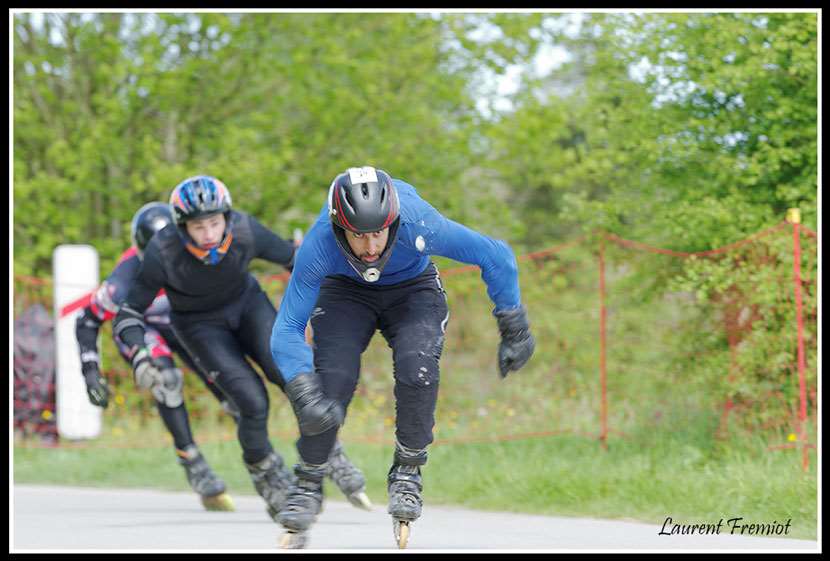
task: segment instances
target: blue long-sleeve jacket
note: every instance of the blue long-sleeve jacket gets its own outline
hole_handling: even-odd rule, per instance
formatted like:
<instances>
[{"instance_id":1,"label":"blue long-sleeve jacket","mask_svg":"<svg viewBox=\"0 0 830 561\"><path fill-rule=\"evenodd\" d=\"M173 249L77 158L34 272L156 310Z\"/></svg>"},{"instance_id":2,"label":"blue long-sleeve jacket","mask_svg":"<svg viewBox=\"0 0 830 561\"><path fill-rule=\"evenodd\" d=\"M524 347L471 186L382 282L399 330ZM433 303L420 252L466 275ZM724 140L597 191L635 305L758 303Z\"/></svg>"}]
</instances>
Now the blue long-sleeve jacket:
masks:
<instances>
[{"instance_id":1,"label":"blue long-sleeve jacket","mask_svg":"<svg viewBox=\"0 0 830 561\"><path fill-rule=\"evenodd\" d=\"M270 347L273 357L287 383L302 372L314 372L312 351L305 341L305 328L315 305L323 279L328 276L344 275L368 286L396 284L414 278L423 272L429 264L432 254L479 266L489 296L498 311L520 306L520 294L517 263L513 252L505 242L490 238L444 217L418 195L414 187L398 179L393 179L399 197L401 221L395 245L378 281L369 284L351 267L336 243L328 213L328 204L324 205L318 218L304 239L296 255L293 271L272 330Z\"/></svg>"}]
</instances>

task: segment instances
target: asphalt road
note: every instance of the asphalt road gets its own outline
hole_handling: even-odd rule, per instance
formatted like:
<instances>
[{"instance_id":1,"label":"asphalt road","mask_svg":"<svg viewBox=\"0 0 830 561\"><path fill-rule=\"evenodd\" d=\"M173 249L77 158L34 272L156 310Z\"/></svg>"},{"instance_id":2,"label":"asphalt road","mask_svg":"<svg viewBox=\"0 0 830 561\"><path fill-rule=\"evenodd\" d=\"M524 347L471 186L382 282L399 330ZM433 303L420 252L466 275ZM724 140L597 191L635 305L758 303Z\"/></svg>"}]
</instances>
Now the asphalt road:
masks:
<instances>
[{"instance_id":1,"label":"asphalt road","mask_svg":"<svg viewBox=\"0 0 830 561\"><path fill-rule=\"evenodd\" d=\"M94 550L203 551L208 550L275 551L281 530L266 514L262 500L254 495L235 496L236 512L206 512L193 494L130 489L104 489L27 485L15 485L11 488L10 523L10 552L39 550L58 551ZM819 551L818 541L731 535L725 525L720 535L660 535L664 520L651 524L620 521L528 515L479 511L426 504L422 518L413 525L408 550L520 550L532 551L593 550L614 551L645 550L684 551L688 550ZM325 509L310 534L309 550L397 550L390 519L383 505L376 505L373 512L357 510L346 502L326 501Z\"/></svg>"}]
</instances>

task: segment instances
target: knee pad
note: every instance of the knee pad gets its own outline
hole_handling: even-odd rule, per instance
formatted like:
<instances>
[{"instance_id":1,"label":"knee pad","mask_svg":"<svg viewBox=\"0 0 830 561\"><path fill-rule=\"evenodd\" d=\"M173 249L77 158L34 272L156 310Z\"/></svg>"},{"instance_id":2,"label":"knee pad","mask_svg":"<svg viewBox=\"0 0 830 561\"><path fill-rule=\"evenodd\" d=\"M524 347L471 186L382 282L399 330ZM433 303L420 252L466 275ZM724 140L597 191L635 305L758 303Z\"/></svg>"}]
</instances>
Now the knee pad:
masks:
<instances>
[{"instance_id":1,"label":"knee pad","mask_svg":"<svg viewBox=\"0 0 830 561\"><path fill-rule=\"evenodd\" d=\"M178 368L165 368L160 371L161 375L160 379L156 380L151 387L151 392L157 402L170 408L175 408L183 404L183 376L182 371Z\"/></svg>"}]
</instances>

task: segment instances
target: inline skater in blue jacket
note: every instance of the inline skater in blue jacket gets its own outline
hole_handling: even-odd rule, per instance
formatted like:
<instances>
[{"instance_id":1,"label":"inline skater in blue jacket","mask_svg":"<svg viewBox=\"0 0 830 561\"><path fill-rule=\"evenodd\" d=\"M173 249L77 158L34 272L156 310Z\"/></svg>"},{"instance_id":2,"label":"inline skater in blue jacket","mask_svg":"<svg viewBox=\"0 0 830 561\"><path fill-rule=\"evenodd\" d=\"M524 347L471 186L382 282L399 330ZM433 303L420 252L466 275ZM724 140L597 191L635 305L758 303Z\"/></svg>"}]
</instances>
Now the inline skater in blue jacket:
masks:
<instances>
[{"instance_id":1,"label":"inline skater in blue jacket","mask_svg":"<svg viewBox=\"0 0 830 561\"><path fill-rule=\"evenodd\" d=\"M285 380L285 391L293 405L301 433L297 446L301 461L294 469L298 479L277 519L287 531L280 545L288 548L303 547L307 541L307 531L322 508L322 476L327 468L327 459L358 383L360 357L378 328L393 350L396 410L396 447L388 476L389 512L392 516L399 547L405 547L411 522L420 517L422 484L420 468L427 460L427 446L431 443L439 379L439 363L449 314L444 289L430 255L439 255L480 267L501 336L497 362L502 377L524 366L536 347L520 297L517 261L507 243L490 238L446 218L421 198L412 185L370 166L349 169L335 178L329 189L328 200L295 257L294 269L271 334L271 353ZM307 345L303 334L309 320L313 329L314 351Z\"/></svg>"}]
</instances>

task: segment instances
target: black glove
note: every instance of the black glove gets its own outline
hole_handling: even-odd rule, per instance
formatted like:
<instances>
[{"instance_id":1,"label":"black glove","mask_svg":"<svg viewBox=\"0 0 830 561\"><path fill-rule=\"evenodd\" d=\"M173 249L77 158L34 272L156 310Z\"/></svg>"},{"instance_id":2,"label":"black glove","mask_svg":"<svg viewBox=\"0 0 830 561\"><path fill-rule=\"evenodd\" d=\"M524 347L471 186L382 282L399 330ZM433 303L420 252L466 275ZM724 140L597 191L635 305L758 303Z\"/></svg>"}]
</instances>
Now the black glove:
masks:
<instances>
[{"instance_id":1,"label":"black glove","mask_svg":"<svg viewBox=\"0 0 830 561\"><path fill-rule=\"evenodd\" d=\"M97 363L93 362L82 363L82 371L86 384L87 392L89 399L92 404L103 408L107 408L109 394L108 385L105 378L101 375Z\"/></svg>"},{"instance_id":2,"label":"black glove","mask_svg":"<svg viewBox=\"0 0 830 561\"><path fill-rule=\"evenodd\" d=\"M521 307L502 311L494 311L497 320L501 338L498 354L498 361L501 378L505 378L510 371L519 370L531 357L535 348L535 341L531 333L525 308Z\"/></svg>"},{"instance_id":3,"label":"black glove","mask_svg":"<svg viewBox=\"0 0 830 561\"><path fill-rule=\"evenodd\" d=\"M307 436L313 436L325 432L342 424L344 419L344 412L340 404L334 400L324 396L317 375L313 373L300 373L284 386L284 390L293 408L298 421L301 434Z\"/></svg>"}]
</instances>

